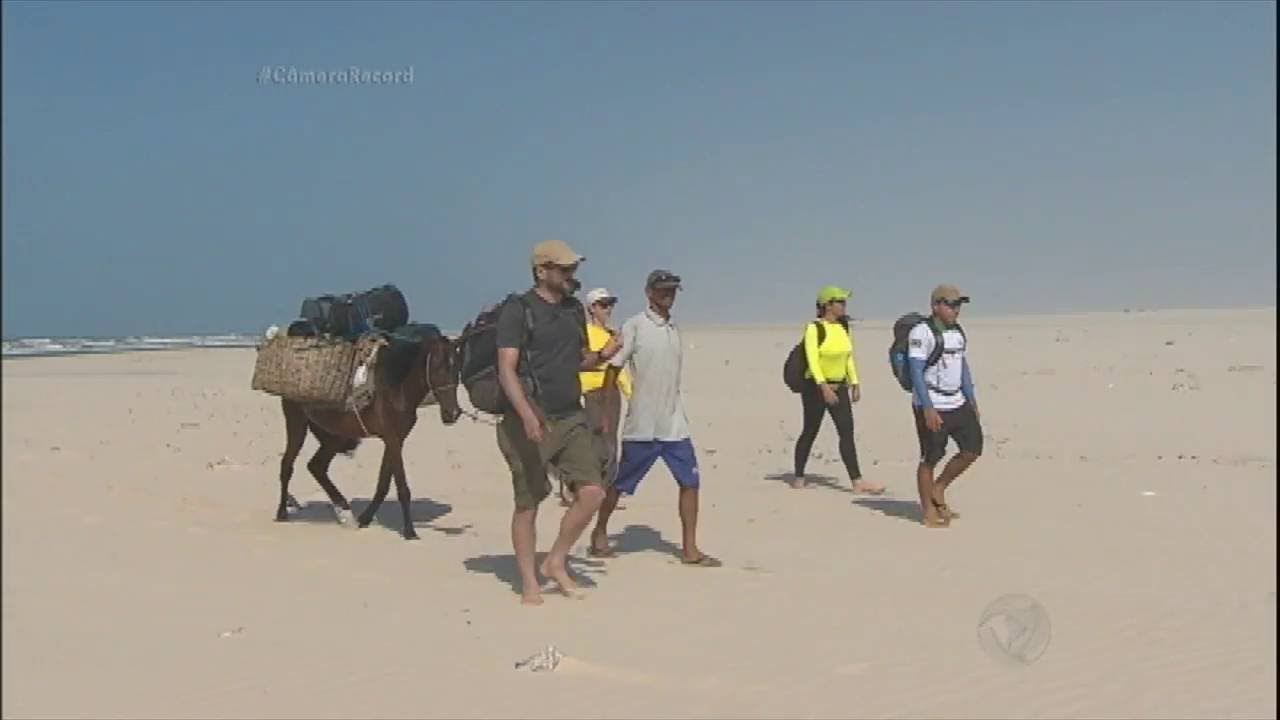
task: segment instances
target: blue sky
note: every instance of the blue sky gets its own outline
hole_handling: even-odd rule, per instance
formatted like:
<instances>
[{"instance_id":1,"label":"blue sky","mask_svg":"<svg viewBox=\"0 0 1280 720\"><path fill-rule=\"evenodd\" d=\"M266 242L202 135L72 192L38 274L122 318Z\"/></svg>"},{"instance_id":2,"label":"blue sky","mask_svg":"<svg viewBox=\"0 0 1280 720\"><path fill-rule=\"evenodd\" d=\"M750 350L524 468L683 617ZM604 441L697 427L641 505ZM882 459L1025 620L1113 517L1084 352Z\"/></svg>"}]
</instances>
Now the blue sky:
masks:
<instances>
[{"instance_id":1,"label":"blue sky","mask_svg":"<svg viewBox=\"0 0 1280 720\"><path fill-rule=\"evenodd\" d=\"M922 307L933 284L953 281L976 298L969 314L1276 304L1276 13L1271 2L987 3L585 3L8 3L3 4L3 335L108 335L252 331L293 318L303 296L396 283L406 292L414 319L456 328L503 292L528 286L528 250L539 239L562 237L588 256L581 278L622 294L624 313L640 309L642 279L652 267L670 267L687 279L677 312L689 322L804 321L818 286L834 282L854 289L853 314L882 318ZM413 83L375 86L259 84L263 65L313 70L413 70Z\"/></svg>"}]
</instances>

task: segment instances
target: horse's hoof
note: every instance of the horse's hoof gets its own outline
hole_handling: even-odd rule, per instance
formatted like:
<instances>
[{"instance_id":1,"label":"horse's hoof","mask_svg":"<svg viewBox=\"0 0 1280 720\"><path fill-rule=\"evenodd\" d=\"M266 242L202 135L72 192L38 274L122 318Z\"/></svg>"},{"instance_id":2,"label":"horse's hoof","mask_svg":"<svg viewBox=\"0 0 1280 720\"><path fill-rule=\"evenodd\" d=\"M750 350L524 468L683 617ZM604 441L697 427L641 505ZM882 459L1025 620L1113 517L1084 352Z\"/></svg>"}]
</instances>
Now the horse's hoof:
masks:
<instances>
[{"instance_id":1,"label":"horse's hoof","mask_svg":"<svg viewBox=\"0 0 1280 720\"><path fill-rule=\"evenodd\" d=\"M287 512L278 512L275 517L275 522L285 522L289 520L289 516Z\"/></svg>"},{"instance_id":2,"label":"horse's hoof","mask_svg":"<svg viewBox=\"0 0 1280 720\"><path fill-rule=\"evenodd\" d=\"M403 532L403 536L405 540L414 541L420 539L418 535L414 530L410 529Z\"/></svg>"},{"instance_id":3,"label":"horse's hoof","mask_svg":"<svg viewBox=\"0 0 1280 720\"><path fill-rule=\"evenodd\" d=\"M337 522L341 525L346 526L353 526L356 522L354 514L350 509L343 509L335 508L334 511Z\"/></svg>"},{"instance_id":4,"label":"horse's hoof","mask_svg":"<svg viewBox=\"0 0 1280 720\"><path fill-rule=\"evenodd\" d=\"M360 519L357 524L357 529L363 529L368 527L371 523L371 521L366 519Z\"/></svg>"}]
</instances>

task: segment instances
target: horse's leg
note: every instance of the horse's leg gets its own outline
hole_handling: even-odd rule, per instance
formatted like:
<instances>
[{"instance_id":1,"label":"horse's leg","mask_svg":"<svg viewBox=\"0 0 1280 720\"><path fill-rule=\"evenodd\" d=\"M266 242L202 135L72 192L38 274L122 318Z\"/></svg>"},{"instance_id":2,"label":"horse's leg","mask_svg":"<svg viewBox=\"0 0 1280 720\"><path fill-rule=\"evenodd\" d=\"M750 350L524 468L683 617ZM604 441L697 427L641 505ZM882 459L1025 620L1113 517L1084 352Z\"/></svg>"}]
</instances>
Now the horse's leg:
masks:
<instances>
[{"instance_id":1,"label":"horse's leg","mask_svg":"<svg viewBox=\"0 0 1280 720\"><path fill-rule=\"evenodd\" d=\"M288 521L288 516L289 485L297 457L305 441L307 430L307 420L301 408L287 399L282 399L282 407L285 420L287 441L285 450L280 465L280 497L276 517L276 521Z\"/></svg>"},{"instance_id":2,"label":"horse's leg","mask_svg":"<svg viewBox=\"0 0 1280 720\"><path fill-rule=\"evenodd\" d=\"M331 435L312 424L310 428L322 445L308 463L307 467L331 501L340 523L345 524L351 513L351 508L347 500L331 481L328 475L328 468L342 445L339 439Z\"/></svg>"},{"instance_id":3,"label":"horse's leg","mask_svg":"<svg viewBox=\"0 0 1280 720\"><path fill-rule=\"evenodd\" d=\"M396 488L399 502L402 508L403 518L403 535L406 540L417 540L418 536L414 527L411 509L412 499L405 472L402 453L403 446L401 441L386 442L386 452L392 456L392 465L395 476Z\"/></svg>"},{"instance_id":4,"label":"horse's leg","mask_svg":"<svg viewBox=\"0 0 1280 720\"><path fill-rule=\"evenodd\" d=\"M358 521L358 527L363 528L368 526L374 518L377 511L388 493L391 481L392 468L389 458L389 453L384 449L377 482L374 494L367 508L361 515Z\"/></svg>"}]
</instances>

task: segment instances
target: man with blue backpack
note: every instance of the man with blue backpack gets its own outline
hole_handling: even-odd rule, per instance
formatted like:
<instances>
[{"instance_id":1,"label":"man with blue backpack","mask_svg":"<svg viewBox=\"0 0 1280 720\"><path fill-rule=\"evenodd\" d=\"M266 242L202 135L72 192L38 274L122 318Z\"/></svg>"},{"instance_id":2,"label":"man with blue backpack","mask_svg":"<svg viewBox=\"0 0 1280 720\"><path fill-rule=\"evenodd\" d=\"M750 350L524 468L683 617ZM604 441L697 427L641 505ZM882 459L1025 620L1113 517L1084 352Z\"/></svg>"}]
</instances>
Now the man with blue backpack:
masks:
<instances>
[{"instance_id":1,"label":"man with blue backpack","mask_svg":"<svg viewBox=\"0 0 1280 720\"><path fill-rule=\"evenodd\" d=\"M945 527L959 515L950 509L945 498L946 489L983 453L983 435L972 376L966 357L967 337L958 322L959 311L970 299L953 286L944 284L935 288L930 296L931 315L927 317L912 313L899 318L894 328L894 342L890 350L891 368L903 389L910 391L920 452L917 480L924 525L931 528ZM955 441L959 451L944 467L935 480L934 468L945 456L948 439Z\"/></svg>"}]
</instances>

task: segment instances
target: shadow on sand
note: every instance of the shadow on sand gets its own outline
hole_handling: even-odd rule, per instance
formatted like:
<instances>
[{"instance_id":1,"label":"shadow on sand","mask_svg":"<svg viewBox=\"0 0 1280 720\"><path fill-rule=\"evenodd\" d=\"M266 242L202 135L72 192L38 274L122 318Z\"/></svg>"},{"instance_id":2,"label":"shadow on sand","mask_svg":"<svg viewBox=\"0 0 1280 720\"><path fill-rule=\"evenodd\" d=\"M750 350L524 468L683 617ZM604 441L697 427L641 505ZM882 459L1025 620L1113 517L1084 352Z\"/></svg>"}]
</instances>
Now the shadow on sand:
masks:
<instances>
[{"instance_id":1,"label":"shadow on sand","mask_svg":"<svg viewBox=\"0 0 1280 720\"><path fill-rule=\"evenodd\" d=\"M621 533L610 536L611 545L618 555L650 551L655 551L678 559L681 552L680 546L664 539L659 532L647 526L629 525ZM466 559L463 564L466 569L474 573L491 575L509 586L515 594L520 592L520 578L513 554L487 555ZM571 554L568 559L568 569L575 580L585 587L597 587L595 578L606 573L606 560L590 558L581 558ZM539 564L546 555L541 552L535 555ZM583 542L589 541L589 535L584 533Z\"/></svg>"},{"instance_id":2,"label":"shadow on sand","mask_svg":"<svg viewBox=\"0 0 1280 720\"><path fill-rule=\"evenodd\" d=\"M521 590L520 576L513 553L503 555L485 555L466 559L463 563L465 568L472 573L493 575L496 579L509 586L514 594L520 594ZM583 587L597 587L595 577L604 573L604 562L590 559L581 559L570 554L567 563L568 571L574 580ZM541 563L546 554L540 552L535 554L535 567ZM545 591L547 579L540 576Z\"/></svg>"},{"instance_id":3,"label":"shadow on sand","mask_svg":"<svg viewBox=\"0 0 1280 720\"><path fill-rule=\"evenodd\" d=\"M468 524L460 527L442 527L431 524L453 511L453 506L428 499L414 499L410 505L410 513L415 529L428 530L451 536L463 534L472 527ZM299 504L291 494L287 501L290 509L289 522L323 523L337 523L333 508L328 500L310 500L304 505ZM389 496L380 506L371 524L398 534L402 531L402 511L398 501ZM354 516L359 517L371 503L371 498L349 498Z\"/></svg>"},{"instance_id":4,"label":"shadow on sand","mask_svg":"<svg viewBox=\"0 0 1280 720\"><path fill-rule=\"evenodd\" d=\"M861 498L853 500L853 504L876 511L884 515L912 522L917 524L923 521L922 514L918 501L909 500L882 498Z\"/></svg>"},{"instance_id":5,"label":"shadow on sand","mask_svg":"<svg viewBox=\"0 0 1280 720\"><path fill-rule=\"evenodd\" d=\"M806 473L805 478L808 487L819 487L851 494L855 493L847 480L841 480L832 476L821 474ZM766 475L763 479L782 483L790 488L790 483L795 477L794 473L786 472L784 473L774 473Z\"/></svg>"},{"instance_id":6,"label":"shadow on sand","mask_svg":"<svg viewBox=\"0 0 1280 720\"><path fill-rule=\"evenodd\" d=\"M615 551L621 554L626 554L650 551L654 551L671 556L678 557L682 554L682 548L676 544L664 539L658 531L650 527L632 524L625 527L621 533L610 537L611 545Z\"/></svg>"}]
</instances>

